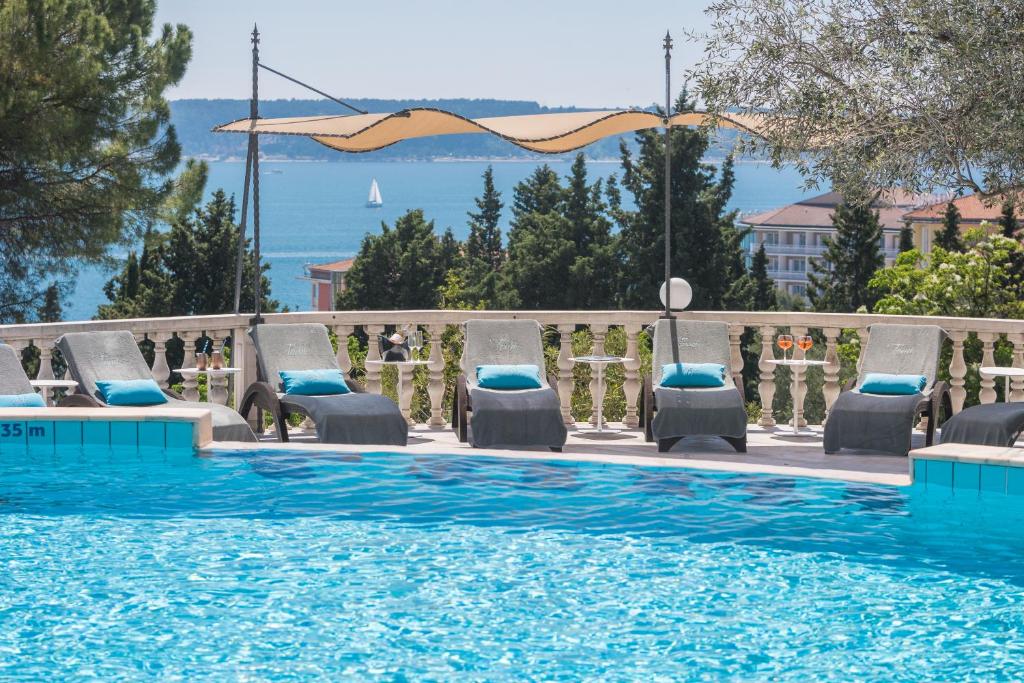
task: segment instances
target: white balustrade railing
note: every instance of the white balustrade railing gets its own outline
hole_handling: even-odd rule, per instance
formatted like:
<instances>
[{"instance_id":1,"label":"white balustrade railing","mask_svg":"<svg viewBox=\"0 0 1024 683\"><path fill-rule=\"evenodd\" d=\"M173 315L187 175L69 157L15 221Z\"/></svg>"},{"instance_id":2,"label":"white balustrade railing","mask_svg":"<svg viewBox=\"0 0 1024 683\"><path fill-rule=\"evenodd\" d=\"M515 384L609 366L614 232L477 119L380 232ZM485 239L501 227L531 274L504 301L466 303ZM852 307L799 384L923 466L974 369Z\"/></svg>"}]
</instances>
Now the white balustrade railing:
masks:
<instances>
[{"instance_id":1,"label":"white balustrade railing","mask_svg":"<svg viewBox=\"0 0 1024 683\"><path fill-rule=\"evenodd\" d=\"M364 311L276 313L263 316L268 323L317 322L325 325L339 336L337 363L346 372L354 368L346 340L360 329L371 341L389 325L402 327L419 326L426 331L430 362L425 368L429 426L444 425L445 373L447 368L442 353L442 336L449 327L473 318L534 318L550 331L548 340L557 342L556 378L565 419L571 422L571 397L574 389L572 335L578 329L589 329L593 337L593 352L602 353L609 331L619 327L625 337L624 356L634 359L624 365L622 390L625 402L624 422L630 427L638 424L638 402L641 391L640 333L659 317L657 311L491 311L429 310L421 311ZM940 325L949 333L951 353L948 369L954 411L961 410L968 398L968 365L965 359L965 343L981 344L981 365L994 365L996 345L1001 339L1012 346L1012 365L1024 368L1024 320L790 312L682 312L681 318L724 321L729 325L732 365L737 375L742 367L743 334L750 331L760 334L757 393L761 407L760 425L776 425L774 406L780 376L771 362L776 356L775 336L783 328L795 335L814 332L824 339L823 349L817 347L813 354L825 360L821 388L826 412L840 394L841 372L838 344L843 330L854 330L863 349L870 325L877 322ZM183 342L186 366L193 366L196 340L208 336L217 346L229 337L233 339L232 364L241 370L230 377L211 378L206 399L230 405L257 376L255 356L248 337L249 315L219 315L163 318L8 325L0 326L0 340L22 350L31 345L39 349L39 379L53 379L54 341L62 334L74 331L130 330L138 341L148 340L154 349L153 377L166 388L173 369L167 359L168 344L176 337ZM997 385L992 377L981 375L978 400L989 404L997 399ZM399 404L408 416L414 390L410 371L400 383ZM368 390L381 393L383 385L380 366L367 365L365 379ZM1009 400L1024 401L1024 378L1012 379ZM366 360L380 359L376 343L368 344ZM183 388L190 399L198 395L198 387L189 384ZM803 390L794 398L803 406L808 390L802 381ZM594 378L585 389L593 396L599 391ZM588 418L593 421L596 407Z\"/></svg>"}]
</instances>

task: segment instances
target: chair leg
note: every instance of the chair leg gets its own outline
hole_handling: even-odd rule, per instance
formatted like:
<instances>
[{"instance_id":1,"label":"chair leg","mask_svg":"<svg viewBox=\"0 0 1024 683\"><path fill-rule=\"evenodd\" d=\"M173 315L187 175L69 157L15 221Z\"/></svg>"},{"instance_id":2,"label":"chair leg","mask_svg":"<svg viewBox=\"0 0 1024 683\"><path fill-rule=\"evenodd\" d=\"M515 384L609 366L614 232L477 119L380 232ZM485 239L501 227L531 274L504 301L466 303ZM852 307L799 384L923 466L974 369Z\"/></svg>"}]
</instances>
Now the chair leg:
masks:
<instances>
[{"instance_id":1,"label":"chair leg","mask_svg":"<svg viewBox=\"0 0 1024 683\"><path fill-rule=\"evenodd\" d=\"M658 451L662 453L670 451L672 447L682 439L682 437L669 437L671 438L659 439L658 442Z\"/></svg>"},{"instance_id":2,"label":"chair leg","mask_svg":"<svg viewBox=\"0 0 1024 683\"><path fill-rule=\"evenodd\" d=\"M747 437L745 435L741 437L734 437L722 436L721 438L731 445L737 453L747 453Z\"/></svg>"},{"instance_id":3,"label":"chair leg","mask_svg":"<svg viewBox=\"0 0 1024 683\"><path fill-rule=\"evenodd\" d=\"M563 449L561 448L563 447L553 446L549 447L549 448L551 452L561 453Z\"/></svg>"}]
</instances>

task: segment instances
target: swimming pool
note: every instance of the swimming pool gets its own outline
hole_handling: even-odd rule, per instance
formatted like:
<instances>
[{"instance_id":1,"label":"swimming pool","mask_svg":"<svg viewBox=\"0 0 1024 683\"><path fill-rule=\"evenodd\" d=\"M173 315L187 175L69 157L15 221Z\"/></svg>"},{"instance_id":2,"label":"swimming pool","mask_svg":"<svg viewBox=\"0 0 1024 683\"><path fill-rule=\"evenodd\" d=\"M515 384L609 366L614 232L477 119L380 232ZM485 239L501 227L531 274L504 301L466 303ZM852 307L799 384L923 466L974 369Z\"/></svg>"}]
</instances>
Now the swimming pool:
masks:
<instances>
[{"instance_id":1,"label":"swimming pool","mask_svg":"<svg viewBox=\"0 0 1024 683\"><path fill-rule=\"evenodd\" d=\"M222 679L600 679L637 680L714 678L796 680L1015 678L1024 675L1024 508L1012 497L984 504L875 485L593 464L440 456L219 453L205 459L186 455L65 452L56 456L0 456L0 676L33 679L65 677Z\"/></svg>"}]
</instances>

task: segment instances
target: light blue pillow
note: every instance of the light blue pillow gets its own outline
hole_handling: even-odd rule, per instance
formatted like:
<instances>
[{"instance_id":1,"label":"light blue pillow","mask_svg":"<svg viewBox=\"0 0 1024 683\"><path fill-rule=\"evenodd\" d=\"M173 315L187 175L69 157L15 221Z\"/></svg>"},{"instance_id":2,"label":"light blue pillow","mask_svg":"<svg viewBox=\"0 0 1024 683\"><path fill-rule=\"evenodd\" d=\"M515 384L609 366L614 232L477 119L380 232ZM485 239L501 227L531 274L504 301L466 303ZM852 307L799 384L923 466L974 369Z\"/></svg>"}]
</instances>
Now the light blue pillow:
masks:
<instances>
[{"instance_id":1,"label":"light blue pillow","mask_svg":"<svg viewBox=\"0 0 1024 683\"><path fill-rule=\"evenodd\" d=\"M0 408L44 407L46 407L43 397L39 394L31 391L30 393L20 394L0 395Z\"/></svg>"},{"instance_id":2,"label":"light blue pillow","mask_svg":"<svg viewBox=\"0 0 1024 683\"><path fill-rule=\"evenodd\" d=\"M725 368L724 364L708 363L675 363L663 365L662 370L661 386L673 388L708 388L725 386Z\"/></svg>"},{"instance_id":3,"label":"light blue pillow","mask_svg":"<svg viewBox=\"0 0 1024 683\"><path fill-rule=\"evenodd\" d=\"M279 372L286 393L293 395L333 395L351 393L341 371L335 368L328 369L304 370L283 370Z\"/></svg>"},{"instance_id":4,"label":"light blue pillow","mask_svg":"<svg viewBox=\"0 0 1024 683\"><path fill-rule=\"evenodd\" d=\"M113 406L147 406L167 403L168 399L154 379L136 379L134 380L97 380L96 384L106 404Z\"/></svg>"},{"instance_id":5,"label":"light blue pillow","mask_svg":"<svg viewBox=\"0 0 1024 683\"><path fill-rule=\"evenodd\" d=\"M860 387L860 393L887 395L912 395L920 392L926 387L927 379L925 375L903 374L867 373Z\"/></svg>"},{"instance_id":6,"label":"light blue pillow","mask_svg":"<svg viewBox=\"0 0 1024 683\"><path fill-rule=\"evenodd\" d=\"M481 365L476 367L477 383L482 388L500 390L521 390L542 388L542 384L539 366L530 364L520 365Z\"/></svg>"}]
</instances>

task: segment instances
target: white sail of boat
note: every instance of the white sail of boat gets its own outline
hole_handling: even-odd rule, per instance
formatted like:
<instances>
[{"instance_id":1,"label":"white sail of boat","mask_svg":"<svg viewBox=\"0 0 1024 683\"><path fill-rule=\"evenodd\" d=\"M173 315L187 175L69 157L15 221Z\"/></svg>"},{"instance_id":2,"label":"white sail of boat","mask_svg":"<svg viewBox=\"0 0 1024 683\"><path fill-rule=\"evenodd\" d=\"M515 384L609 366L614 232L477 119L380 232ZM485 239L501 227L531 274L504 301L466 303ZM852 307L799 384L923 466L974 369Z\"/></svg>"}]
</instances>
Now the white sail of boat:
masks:
<instances>
[{"instance_id":1,"label":"white sail of boat","mask_svg":"<svg viewBox=\"0 0 1024 683\"><path fill-rule=\"evenodd\" d=\"M382 198L378 184L375 178L372 181L366 206L370 208L378 208L383 206Z\"/></svg>"}]
</instances>

